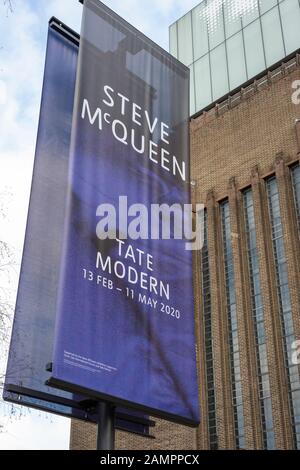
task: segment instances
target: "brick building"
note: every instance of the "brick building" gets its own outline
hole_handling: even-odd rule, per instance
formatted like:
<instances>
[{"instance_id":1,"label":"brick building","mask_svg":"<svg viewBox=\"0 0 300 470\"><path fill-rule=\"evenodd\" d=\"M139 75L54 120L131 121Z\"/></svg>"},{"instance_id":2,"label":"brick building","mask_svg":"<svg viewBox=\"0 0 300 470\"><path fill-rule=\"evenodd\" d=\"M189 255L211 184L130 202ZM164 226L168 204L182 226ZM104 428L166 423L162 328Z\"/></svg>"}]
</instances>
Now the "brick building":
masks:
<instances>
[{"instance_id":1,"label":"brick building","mask_svg":"<svg viewBox=\"0 0 300 470\"><path fill-rule=\"evenodd\" d=\"M291 343L300 338L299 291L299 146L296 123L300 110L292 101L292 83L300 77L299 56L295 57L192 121L191 128L193 175L196 180L195 200L206 203L206 244L197 262L198 281L196 286L199 326L199 364L206 364L205 368L199 366L200 382L206 383L206 389L202 390L201 401L203 411L199 447L206 448L217 446L221 448L292 448L300 445L300 395L299 368L291 362Z\"/></svg>"},{"instance_id":2,"label":"brick building","mask_svg":"<svg viewBox=\"0 0 300 470\"><path fill-rule=\"evenodd\" d=\"M291 360L293 340L300 339L300 291L299 286L300 268L300 167L299 163L300 135L300 106L292 102L293 83L300 78L300 56L295 54L279 66L224 99L190 120L192 177L195 182L193 193L194 202L205 203L205 242L203 250L195 256L195 274L196 320L198 339L199 389L202 417L200 428L196 430L158 420L152 432L154 440L119 432L116 437L116 449L232 449L237 448L258 449L271 448L285 449L300 448L300 396L299 365L294 365ZM96 429L90 425L73 422L71 432L71 449L95 449Z\"/></svg>"}]
</instances>

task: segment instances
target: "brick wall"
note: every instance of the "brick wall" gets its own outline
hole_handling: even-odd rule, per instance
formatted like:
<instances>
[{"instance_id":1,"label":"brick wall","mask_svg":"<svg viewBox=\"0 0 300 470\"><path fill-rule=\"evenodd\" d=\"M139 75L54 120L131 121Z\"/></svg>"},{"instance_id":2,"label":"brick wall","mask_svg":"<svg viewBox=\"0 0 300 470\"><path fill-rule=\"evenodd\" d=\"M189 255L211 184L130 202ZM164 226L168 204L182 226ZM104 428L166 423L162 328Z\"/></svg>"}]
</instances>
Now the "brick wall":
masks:
<instances>
[{"instance_id":1,"label":"brick wall","mask_svg":"<svg viewBox=\"0 0 300 470\"><path fill-rule=\"evenodd\" d=\"M148 438L146 439L137 435L120 431L116 431L116 440L115 445L117 450L125 450L129 449L140 450L178 449L192 450L197 448L196 441L196 434L195 430L187 427L175 425L176 424L160 420L156 420L156 425L151 431L151 435L155 436L155 439ZM70 448L74 450L93 450L96 446L96 426L78 421L73 419L71 429Z\"/></svg>"}]
</instances>

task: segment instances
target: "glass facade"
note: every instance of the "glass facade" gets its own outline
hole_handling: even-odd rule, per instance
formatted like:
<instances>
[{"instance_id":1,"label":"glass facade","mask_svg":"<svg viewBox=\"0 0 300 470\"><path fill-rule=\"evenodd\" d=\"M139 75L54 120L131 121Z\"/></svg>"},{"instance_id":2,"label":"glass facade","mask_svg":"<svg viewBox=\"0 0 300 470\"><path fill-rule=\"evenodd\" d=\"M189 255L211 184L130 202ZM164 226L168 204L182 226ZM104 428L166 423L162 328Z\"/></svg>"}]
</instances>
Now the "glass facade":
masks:
<instances>
[{"instance_id":1,"label":"glass facade","mask_svg":"<svg viewBox=\"0 0 300 470\"><path fill-rule=\"evenodd\" d=\"M288 381L288 386L290 410L295 446L295 448L300 449L300 381L298 365L293 364L292 357L292 344L295 340L294 328L292 316L290 294L288 282L287 262L285 252L282 223L281 218L279 196L277 181L275 176L267 180L267 187L270 219L271 223L273 251L275 263L278 299L281 317L281 321L283 342L283 347L285 358L285 363Z\"/></svg>"},{"instance_id":2,"label":"glass facade","mask_svg":"<svg viewBox=\"0 0 300 470\"><path fill-rule=\"evenodd\" d=\"M170 52L177 58L189 67L191 71L191 115L199 111L241 85L296 50L300 47L300 0L202 0L202 2L175 23L170 26Z\"/></svg>"},{"instance_id":3,"label":"glass facade","mask_svg":"<svg viewBox=\"0 0 300 470\"><path fill-rule=\"evenodd\" d=\"M245 439L244 420L241 375L240 364L240 350L238 336L238 327L236 305L236 300L233 258L233 254L231 240L231 229L229 205L228 199L220 205L222 225L222 233L224 252L225 281L226 291L229 338L229 347L230 357L231 375L232 393L234 417L236 448L238 449L245 448Z\"/></svg>"},{"instance_id":4,"label":"glass facade","mask_svg":"<svg viewBox=\"0 0 300 470\"><path fill-rule=\"evenodd\" d=\"M291 169L292 180L294 197L296 212L297 221L299 233L300 236L300 165L296 163Z\"/></svg>"},{"instance_id":5,"label":"glass facade","mask_svg":"<svg viewBox=\"0 0 300 470\"><path fill-rule=\"evenodd\" d=\"M243 192L244 209L246 230L248 257L251 292L251 303L255 333L256 351L259 387L259 395L262 424L262 429L264 449L275 449L275 441L273 425L272 407L267 353L266 337L265 333L264 314L261 286L258 254L256 238L256 228L254 216L254 211L252 190L250 189Z\"/></svg>"},{"instance_id":6,"label":"glass facade","mask_svg":"<svg viewBox=\"0 0 300 470\"><path fill-rule=\"evenodd\" d=\"M209 431L210 449L214 450L218 449L218 443L216 421L215 385L214 380L213 344L212 332L211 305L210 273L209 266L208 239L207 218L207 211L204 212L204 241L201 253L202 288L203 310L205 341L206 378L208 407L208 425Z\"/></svg>"}]
</instances>

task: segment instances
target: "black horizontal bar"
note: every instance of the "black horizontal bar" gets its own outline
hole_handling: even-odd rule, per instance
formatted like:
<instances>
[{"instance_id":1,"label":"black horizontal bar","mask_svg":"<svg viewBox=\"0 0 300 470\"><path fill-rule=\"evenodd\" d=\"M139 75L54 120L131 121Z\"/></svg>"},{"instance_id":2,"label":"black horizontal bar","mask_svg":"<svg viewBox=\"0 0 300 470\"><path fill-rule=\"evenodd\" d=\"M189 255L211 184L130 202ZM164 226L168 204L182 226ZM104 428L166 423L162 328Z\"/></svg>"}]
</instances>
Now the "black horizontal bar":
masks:
<instances>
[{"instance_id":1,"label":"black horizontal bar","mask_svg":"<svg viewBox=\"0 0 300 470\"><path fill-rule=\"evenodd\" d=\"M9 397L4 397L4 401L35 409L41 411L50 413L70 419L72 419L72 415L69 413L60 411L53 409L49 409L45 403L45 405L37 403L26 401L26 399L31 399L38 400L31 394L26 394L10 390L5 387L5 391L13 395L16 395L22 399L20 400L14 399L13 396ZM118 417L117 414L116 421L116 429L125 432L141 436L145 438L155 439L155 436L146 433L133 430L129 430L122 416ZM96 424L96 420L88 419L84 414L84 410L82 410L82 416L78 416L75 418L83 421L87 421ZM47 401L43 399L38 399L43 403ZM16 388L24 390L24 388L15 386ZM11 388L15 387L14 384ZM135 424L140 424L139 422Z\"/></svg>"},{"instance_id":2,"label":"black horizontal bar","mask_svg":"<svg viewBox=\"0 0 300 470\"><path fill-rule=\"evenodd\" d=\"M80 410L84 411L89 412L89 409L96 405L97 402L94 400L85 400L78 402L74 400L69 399L62 397L56 396L43 392L36 391L31 389L13 384L6 384L5 387L5 391L16 394L39 400ZM141 424L146 426L153 427L155 426L155 422L149 419L137 416L124 412L117 412L117 419L119 419L133 423ZM94 414L91 411L90 414Z\"/></svg>"},{"instance_id":3,"label":"black horizontal bar","mask_svg":"<svg viewBox=\"0 0 300 470\"><path fill-rule=\"evenodd\" d=\"M79 46L80 39L80 35L69 27L64 23L55 17L52 17L49 21L49 25L50 27L58 32L63 36L74 44L78 46Z\"/></svg>"},{"instance_id":4,"label":"black horizontal bar","mask_svg":"<svg viewBox=\"0 0 300 470\"><path fill-rule=\"evenodd\" d=\"M119 398L113 397L109 395L93 390L88 389L79 385L68 382L52 377L44 383L48 386L67 391L73 393L77 393L84 396L88 396L98 401L104 401L109 403L113 403L114 405L143 412L146 414L173 422L191 427L198 427L199 422L192 419L186 418L172 413L164 412L160 410Z\"/></svg>"},{"instance_id":5,"label":"black horizontal bar","mask_svg":"<svg viewBox=\"0 0 300 470\"><path fill-rule=\"evenodd\" d=\"M78 402L62 397L55 396L44 392L41 392L24 387L13 384L5 384L5 391L17 394L26 396L27 397L36 399L59 405L65 406L81 410L86 411Z\"/></svg>"}]
</instances>

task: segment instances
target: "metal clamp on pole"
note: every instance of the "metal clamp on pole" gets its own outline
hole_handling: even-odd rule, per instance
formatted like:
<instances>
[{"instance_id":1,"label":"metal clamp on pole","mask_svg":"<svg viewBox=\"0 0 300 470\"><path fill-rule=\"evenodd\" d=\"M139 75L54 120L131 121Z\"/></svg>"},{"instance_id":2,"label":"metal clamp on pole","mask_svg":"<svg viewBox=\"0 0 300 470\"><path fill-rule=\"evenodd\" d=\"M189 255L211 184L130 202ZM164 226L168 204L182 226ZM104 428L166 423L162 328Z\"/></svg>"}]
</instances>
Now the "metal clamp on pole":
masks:
<instances>
[{"instance_id":1,"label":"metal clamp on pole","mask_svg":"<svg viewBox=\"0 0 300 470\"><path fill-rule=\"evenodd\" d=\"M98 416L98 423L97 446L97 450L114 450L115 446L115 406L109 403L103 402L99 402L97 406Z\"/></svg>"}]
</instances>

